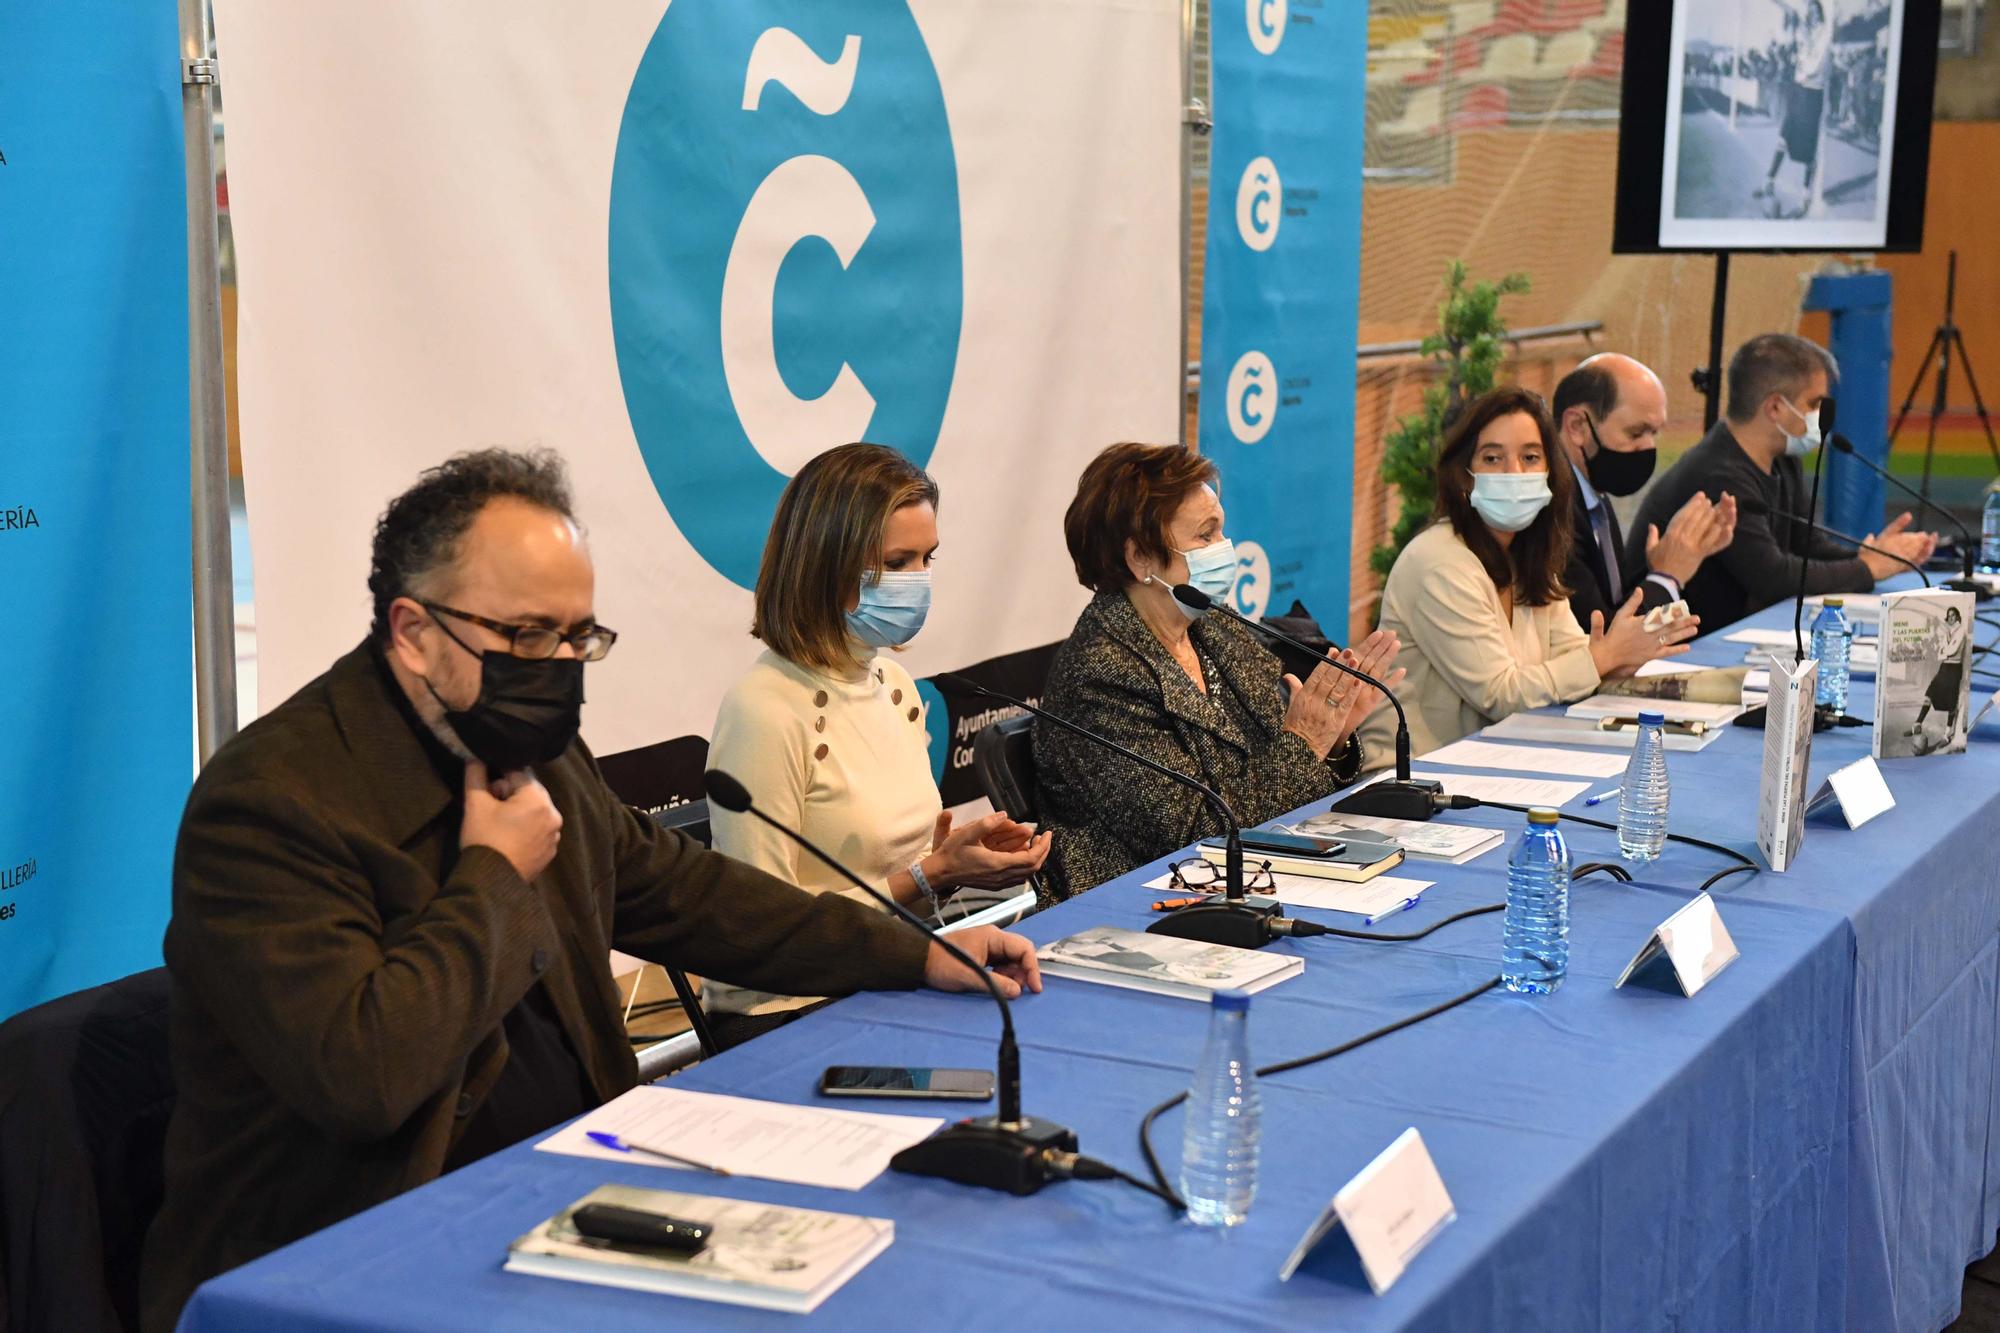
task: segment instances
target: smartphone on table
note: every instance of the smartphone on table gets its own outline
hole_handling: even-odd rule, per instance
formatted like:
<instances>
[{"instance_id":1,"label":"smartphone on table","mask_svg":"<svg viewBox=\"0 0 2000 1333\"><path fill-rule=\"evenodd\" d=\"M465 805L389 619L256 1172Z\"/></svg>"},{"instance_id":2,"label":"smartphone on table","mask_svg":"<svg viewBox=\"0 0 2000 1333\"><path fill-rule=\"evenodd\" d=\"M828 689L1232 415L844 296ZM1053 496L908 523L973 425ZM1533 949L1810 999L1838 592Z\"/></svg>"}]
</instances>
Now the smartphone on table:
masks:
<instances>
[{"instance_id":1,"label":"smartphone on table","mask_svg":"<svg viewBox=\"0 0 2000 1333\"><path fill-rule=\"evenodd\" d=\"M886 1097L946 1100L991 1100L994 1095L994 1075L988 1070L925 1067L836 1065L828 1067L822 1074L818 1092L829 1097Z\"/></svg>"}]
</instances>

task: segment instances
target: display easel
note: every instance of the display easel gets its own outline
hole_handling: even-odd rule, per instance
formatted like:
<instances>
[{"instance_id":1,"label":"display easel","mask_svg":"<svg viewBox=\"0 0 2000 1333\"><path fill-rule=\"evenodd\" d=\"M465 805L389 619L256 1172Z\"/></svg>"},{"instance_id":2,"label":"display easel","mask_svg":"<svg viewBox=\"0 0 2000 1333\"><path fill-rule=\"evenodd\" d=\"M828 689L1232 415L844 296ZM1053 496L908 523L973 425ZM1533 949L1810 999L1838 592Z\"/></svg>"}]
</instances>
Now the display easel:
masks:
<instances>
[{"instance_id":1,"label":"display easel","mask_svg":"<svg viewBox=\"0 0 2000 1333\"><path fill-rule=\"evenodd\" d=\"M1955 323L1956 249L1948 253L1947 287L1942 321L1936 326L1917 373L1889 431L1888 448L1892 453L1899 433L1928 371L1935 365L1934 393L1927 429L1920 493L1929 500L1935 446L1939 421L1946 411L1953 350L1957 351L1995 466L2000 472L2000 447L1990 415L1979 390L1960 327Z\"/></svg>"}]
</instances>

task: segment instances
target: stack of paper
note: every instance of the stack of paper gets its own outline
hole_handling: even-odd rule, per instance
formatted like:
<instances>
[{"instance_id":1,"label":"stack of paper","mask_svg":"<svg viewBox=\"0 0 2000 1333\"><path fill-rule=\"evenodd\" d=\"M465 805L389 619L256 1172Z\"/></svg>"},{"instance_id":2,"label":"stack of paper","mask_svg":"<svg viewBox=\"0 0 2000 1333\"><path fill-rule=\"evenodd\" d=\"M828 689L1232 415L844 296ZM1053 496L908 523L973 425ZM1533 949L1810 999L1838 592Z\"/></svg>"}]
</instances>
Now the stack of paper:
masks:
<instances>
[{"instance_id":1,"label":"stack of paper","mask_svg":"<svg viewBox=\"0 0 2000 1333\"><path fill-rule=\"evenodd\" d=\"M1460 774L1440 771L1419 771L1412 776L1440 781L1447 795L1462 795L1478 800L1530 806L1559 806L1583 794L1588 789L1589 783L1557 780Z\"/></svg>"},{"instance_id":2,"label":"stack of paper","mask_svg":"<svg viewBox=\"0 0 2000 1333\"><path fill-rule=\"evenodd\" d=\"M1798 643L1790 629L1745 628L1734 631L1725 636L1725 641L1750 645L1745 657L1748 665L1766 667L1771 656L1777 655L1790 669ZM1851 642L1849 664L1851 673L1875 674L1879 664L1878 645L1874 638L1857 637ZM1811 649L1809 628L1803 632L1808 656Z\"/></svg>"},{"instance_id":3,"label":"stack of paper","mask_svg":"<svg viewBox=\"0 0 2000 1333\"><path fill-rule=\"evenodd\" d=\"M1634 719L1640 711L1658 712L1670 723L1701 724L1704 728L1727 724L1742 712L1741 704L1703 703L1686 700L1642 700L1624 696L1597 695L1571 705L1565 712L1571 718L1596 719L1611 718Z\"/></svg>"},{"instance_id":4,"label":"stack of paper","mask_svg":"<svg viewBox=\"0 0 2000 1333\"><path fill-rule=\"evenodd\" d=\"M1598 778L1612 776L1623 772L1627 762L1619 756L1546 747L1500 744L1474 739L1463 739L1422 755L1423 762L1524 773L1548 774Z\"/></svg>"},{"instance_id":5,"label":"stack of paper","mask_svg":"<svg viewBox=\"0 0 2000 1333\"><path fill-rule=\"evenodd\" d=\"M1489 737L1629 750L1635 746L1638 733L1636 726L1601 727L1597 719L1575 718L1535 711L1517 713L1502 719L1485 729L1484 735ZM1668 751L1699 751L1716 742L1728 729L1720 726L1704 729L1699 735L1668 728L1664 738Z\"/></svg>"},{"instance_id":6,"label":"stack of paper","mask_svg":"<svg viewBox=\"0 0 2000 1333\"><path fill-rule=\"evenodd\" d=\"M655 1086L642 1086L630 1090L537 1143L536 1150L633 1164L686 1169L643 1150L651 1147L727 1173L829 1188L859 1190L880 1175L896 1152L926 1138L944 1123L941 1118L801 1106ZM629 1153L604 1146L587 1137L594 1131L615 1135L640 1150Z\"/></svg>"}]
</instances>

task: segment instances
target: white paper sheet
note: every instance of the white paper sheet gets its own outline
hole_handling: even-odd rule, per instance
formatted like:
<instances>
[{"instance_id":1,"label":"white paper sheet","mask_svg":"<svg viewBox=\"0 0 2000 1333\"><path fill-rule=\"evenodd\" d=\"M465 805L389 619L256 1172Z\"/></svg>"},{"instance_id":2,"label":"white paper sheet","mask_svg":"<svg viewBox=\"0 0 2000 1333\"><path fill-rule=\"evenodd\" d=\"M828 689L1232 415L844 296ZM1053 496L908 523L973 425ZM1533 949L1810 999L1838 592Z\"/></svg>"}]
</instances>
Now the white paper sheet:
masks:
<instances>
[{"instance_id":1,"label":"white paper sheet","mask_svg":"<svg viewBox=\"0 0 2000 1333\"><path fill-rule=\"evenodd\" d=\"M590 1141L587 1131L608 1132L741 1175L826 1188L858 1190L879 1176L895 1153L931 1135L944 1119L793 1105L654 1086L632 1089L534 1145L540 1151L690 1171L644 1153L623 1153Z\"/></svg>"},{"instance_id":2,"label":"white paper sheet","mask_svg":"<svg viewBox=\"0 0 2000 1333\"><path fill-rule=\"evenodd\" d=\"M1442 771L1423 771L1412 775L1442 781L1446 794L1467 796L1480 800L1524 805L1559 806L1583 794L1590 787L1589 783L1558 780L1462 774Z\"/></svg>"},{"instance_id":3,"label":"white paper sheet","mask_svg":"<svg viewBox=\"0 0 2000 1333\"><path fill-rule=\"evenodd\" d=\"M1391 914L1418 897L1435 882L1383 874L1360 884L1315 877L1274 872L1275 889L1268 892L1289 907L1305 907L1377 918ZM1169 888L1171 875L1163 874L1146 882L1144 887L1154 890Z\"/></svg>"},{"instance_id":4,"label":"white paper sheet","mask_svg":"<svg viewBox=\"0 0 2000 1333\"><path fill-rule=\"evenodd\" d=\"M1500 770L1515 773L1553 774L1600 778L1621 774L1629 763L1625 757L1613 754L1574 751L1548 747L1509 745L1471 739L1462 739L1423 755L1423 762Z\"/></svg>"}]
</instances>

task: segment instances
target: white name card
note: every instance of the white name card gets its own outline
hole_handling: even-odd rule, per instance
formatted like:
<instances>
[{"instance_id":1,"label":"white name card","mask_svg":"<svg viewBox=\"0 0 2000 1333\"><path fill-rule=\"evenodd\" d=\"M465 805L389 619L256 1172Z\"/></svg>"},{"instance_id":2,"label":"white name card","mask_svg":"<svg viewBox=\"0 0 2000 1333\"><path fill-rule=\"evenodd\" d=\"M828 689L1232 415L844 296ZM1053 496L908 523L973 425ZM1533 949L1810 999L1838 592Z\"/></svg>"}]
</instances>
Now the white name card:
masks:
<instances>
[{"instance_id":1,"label":"white name card","mask_svg":"<svg viewBox=\"0 0 2000 1333\"><path fill-rule=\"evenodd\" d=\"M1808 815L1817 815L1836 806L1850 829L1857 829L1870 820L1894 807L1896 801L1872 755L1865 757L1831 774L1808 805Z\"/></svg>"},{"instance_id":2,"label":"white name card","mask_svg":"<svg viewBox=\"0 0 2000 1333\"><path fill-rule=\"evenodd\" d=\"M1310 1252L1331 1234L1342 1230L1355 1251L1374 1294L1381 1295L1405 1272L1409 1264L1456 1216L1455 1207L1416 1127L1405 1131L1338 1192L1288 1256L1280 1272L1281 1281L1290 1279Z\"/></svg>"},{"instance_id":3,"label":"white name card","mask_svg":"<svg viewBox=\"0 0 2000 1333\"><path fill-rule=\"evenodd\" d=\"M1703 892L1659 925L1617 979L1613 989L1624 987L1627 983L1692 997L1740 955L1710 895Z\"/></svg>"}]
</instances>

